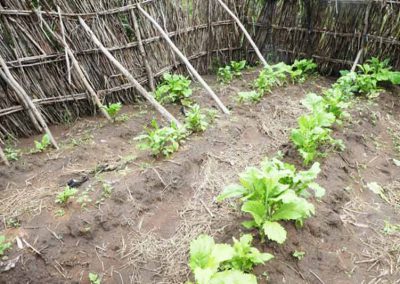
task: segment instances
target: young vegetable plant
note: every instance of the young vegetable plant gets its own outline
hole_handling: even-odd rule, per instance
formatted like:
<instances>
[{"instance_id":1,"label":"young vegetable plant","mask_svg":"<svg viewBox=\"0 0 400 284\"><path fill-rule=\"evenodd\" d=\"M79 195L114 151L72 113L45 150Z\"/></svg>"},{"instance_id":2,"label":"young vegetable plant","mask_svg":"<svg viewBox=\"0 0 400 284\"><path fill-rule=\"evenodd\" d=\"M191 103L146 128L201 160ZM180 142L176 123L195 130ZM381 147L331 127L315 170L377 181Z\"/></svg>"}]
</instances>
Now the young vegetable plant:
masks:
<instances>
[{"instance_id":1,"label":"young vegetable plant","mask_svg":"<svg viewBox=\"0 0 400 284\"><path fill-rule=\"evenodd\" d=\"M166 158L178 150L180 145L181 141L186 138L187 134L186 129L178 127L175 123L171 123L171 127L166 127L160 128L157 122L154 118L151 123L152 128L146 130L147 134L141 135L134 139L142 141L138 146L139 149L144 150L150 149L155 157L162 153Z\"/></svg>"},{"instance_id":2,"label":"young vegetable plant","mask_svg":"<svg viewBox=\"0 0 400 284\"><path fill-rule=\"evenodd\" d=\"M12 246L10 242L6 242L6 240L5 236L1 235L0 236L0 256L3 256L5 252L6 251L12 247L10 246Z\"/></svg>"},{"instance_id":3,"label":"young vegetable plant","mask_svg":"<svg viewBox=\"0 0 400 284\"><path fill-rule=\"evenodd\" d=\"M252 271L255 265L263 264L269 261L275 257L271 254L267 253L262 253L256 248L252 247L253 236L249 234L245 234L238 240L233 237L233 248L234 250L233 257L229 260L223 263L222 267L225 269L229 269L242 271L248 273Z\"/></svg>"},{"instance_id":4,"label":"young vegetable plant","mask_svg":"<svg viewBox=\"0 0 400 284\"><path fill-rule=\"evenodd\" d=\"M89 273L89 280L91 284L101 284L101 279L98 275L98 274L93 273Z\"/></svg>"},{"instance_id":5,"label":"young vegetable plant","mask_svg":"<svg viewBox=\"0 0 400 284\"><path fill-rule=\"evenodd\" d=\"M283 169L276 165L276 161L264 161L261 169L254 167L247 168L245 172L240 175L240 184L231 185L225 188L224 192L217 198L218 202L230 198L239 198L242 203L241 211L251 215L253 220L244 222L243 225L247 228L257 228L263 241L266 237L281 244L286 240L286 229L278 222L291 220L295 221L297 225L301 226L306 219L313 215L315 210L313 205L304 198L298 195L306 190L301 186L297 187L293 186L294 180L290 181L293 177L293 171L287 169L288 165L283 164Z\"/></svg>"},{"instance_id":6,"label":"young vegetable plant","mask_svg":"<svg viewBox=\"0 0 400 284\"><path fill-rule=\"evenodd\" d=\"M299 260L302 260L305 256L305 252L303 251L296 251L298 250L294 251L292 255L294 255L292 256Z\"/></svg>"},{"instance_id":7,"label":"young vegetable plant","mask_svg":"<svg viewBox=\"0 0 400 284\"><path fill-rule=\"evenodd\" d=\"M226 84L232 81L234 77L231 66L227 66L223 67L220 67L218 70L217 75L218 81L224 84Z\"/></svg>"},{"instance_id":8,"label":"young vegetable plant","mask_svg":"<svg viewBox=\"0 0 400 284\"><path fill-rule=\"evenodd\" d=\"M194 275L196 284L215 284L224 283L241 284L243 283L254 284L258 283L254 275L245 273L245 271L239 268L245 268L251 270L254 265L264 263L272 258L272 255L260 253L257 249L251 247L251 236L242 237L240 242L236 241L236 246L232 247L227 244L215 244L214 239L206 235L201 235L190 243L190 261L189 265Z\"/></svg>"},{"instance_id":9,"label":"young vegetable plant","mask_svg":"<svg viewBox=\"0 0 400 284\"><path fill-rule=\"evenodd\" d=\"M119 103L114 103L107 106L104 106L104 108L110 117L115 121L119 112L120 112L122 108L122 104L118 102Z\"/></svg>"},{"instance_id":10,"label":"young vegetable plant","mask_svg":"<svg viewBox=\"0 0 400 284\"><path fill-rule=\"evenodd\" d=\"M190 110L186 113L185 124L187 129L193 132L202 132L206 130L208 126L208 123L205 115L200 108L200 106L196 104L196 105L191 106Z\"/></svg>"},{"instance_id":11,"label":"young vegetable plant","mask_svg":"<svg viewBox=\"0 0 400 284\"><path fill-rule=\"evenodd\" d=\"M292 69L290 73L293 82L298 82L302 83L306 80L308 76L314 73L315 73L317 66L313 61L314 60L307 59L303 59L301 60L295 60L295 61L292 66Z\"/></svg>"},{"instance_id":12,"label":"young vegetable plant","mask_svg":"<svg viewBox=\"0 0 400 284\"><path fill-rule=\"evenodd\" d=\"M41 141L34 141L35 145L35 151L33 152L42 152L47 149L50 145L50 138L48 134L46 134L42 137Z\"/></svg>"},{"instance_id":13,"label":"young vegetable plant","mask_svg":"<svg viewBox=\"0 0 400 284\"><path fill-rule=\"evenodd\" d=\"M71 198L75 198L74 197L77 193L78 192L77 189L66 186L64 190L60 193L58 194L55 202L62 205L66 205Z\"/></svg>"},{"instance_id":14,"label":"young vegetable plant","mask_svg":"<svg viewBox=\"0 0 400 284\"><path fill-rule=\"evenodd\" d=\"M9 145L7 146L6 146L4 150L4 154L5 154L7 159L10 161L18 161L21 155L21 151Z\"/></svg>"},{"instance_id":15,"label":"young vegetable plant","mask_svg":"<svg viewBox=\"0 0 400 284\"><path fill-rule=\"evenodd\" d=\"M261 71L257 79L255 80L254 85L258 93L262 96L267 93L271 92L272 88L276 86L282 86L287 80L287 76L292 68L284 63L280 63L275 65L267 66Z\"/></svg>"},{"instance_id":16,"label":"young vegetable plant","mask_svg":"<svg viewBox=\"0 0 400 284\"><path fill-rule=\"evenodd\" d=\"M162 104L167 103L178 103L182 105L186 105L187 106L191 104L190 98L192 94L192 89L190 88L191 80L181 75L172 74L166 73L163 77L163 81L161 85L160 84L154 94L156 100Z\"/></svg>"},{"instance_id":17,"label":"young vegetable plant","mask_svg":"<svg viewBox=\"0 0 400 284\"><path fill-rule=\"evenodd\" d=\"M263 96L259 93L255 91L251 91L249 92L239 92L237 97L237 101L240 103L256 103L260 101L262 97Z\"/></svg>"},{"instance_id":18,"label":"young vegetable plant","mask_svg":"<svg viewBox=\"0 0 400 284\"><path fill-rule=\"evenodd\" d=\"M324 156L324 154L318 151L319 147L324 144L330 144L338 147L342 149L344 148L343 142L340 140L336 140L331 137L332 130L330 128L336 121L335 115L326 111L326 106L323 98L311 93L306 98L302 103L310 110L312 111L310 114L301 116L298 120L299 127L292 130L291 137L292 142L295 144L304 160L304 164L307 165L312 161L319 156Z\"/></svg>"},{"instance_id":19,"label":"young vegetable plant","mask_svg":"<svg viewBox=\"0 0 400 284\"><path fill-rule=\"evenodd\" d=\"M241 60L243 61L231 61L230 65L234 76L236 77L240 77L242 76L242 72L246 67L246 60Z\"/></svg>"}]
</instances>

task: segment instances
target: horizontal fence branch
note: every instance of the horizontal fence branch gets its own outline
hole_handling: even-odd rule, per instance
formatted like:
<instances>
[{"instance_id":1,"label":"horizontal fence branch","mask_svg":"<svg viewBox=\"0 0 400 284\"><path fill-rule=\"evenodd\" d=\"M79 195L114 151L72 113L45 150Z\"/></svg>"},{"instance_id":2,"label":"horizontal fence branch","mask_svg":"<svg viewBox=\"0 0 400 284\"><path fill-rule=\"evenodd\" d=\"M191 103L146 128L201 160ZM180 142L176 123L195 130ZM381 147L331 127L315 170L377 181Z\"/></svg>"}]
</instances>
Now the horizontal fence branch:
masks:
<instances>
[{"instance_id":1,"label":"horizontal fence branch","mask_svg":"<svg viewBox=\"0 0 400 284\"><path fill-rule=\"evenodd\" d=\"M350 37L355 39L359 39L362 35L362 32L346 33L317 29L308 30L307 28L295 27L286 27L274 25L272 25L272 28L276 30L284 30L288 32L297 31L305 33L319 33L336 37ZM366 34L366 38L368 42L369 40L379 42L395 45L400 45L400 41L395 38L386 38L384 37L371 34ZM270 27L265 25L262 23L255 23L254 26L261 28L269 29Z\"/></svg>"},{"instance_id":2,"label":"horizontal fence branch","mask_svg":"<svg viewBox=\"0 0 400 284\"><path fill-rule=\"evenodd\" d=\"M9 61L8 60L7 65L10 69L17 68L30 67L38 65L42 65L56 62L60 62L65 60L65 53L57 53L59 54L41 55L21 58L17 60ZM184 34L199 30L204 30L208 28L208 24L204 24L167 33L171 38ZM113 52L126 49L134 48L139 46L139 42L135 41L123 46L108 47L108 51ZM101 51L97 48L79 51L74 53L76 57L77 56L85 55L90 54L95 54ZM233 25L235 22L232 20L225 20L223 21L213 22L211 27L216 27L228 25ZM162 40L162 36L154 36L154 37L143 39L142 42L145 45L158 41Z\"/></svg>"},{"instance_id":3,"label":"horizontal fence branch","mask_svg":"<svg viewBox=\"0 0 400 284\"><path fill-rule=\"evenodd\" d=\"M322 61L326 61L338 64L349 65L351 66L353 63L353 61L339 59L331 58L313 54L311 57ZM274 50L281 53L285 53L296 54L302 56L307 56L307 53L303 52L293 51L294 50L278 49Z\"/></svg>"},{"instance_id":4,"label":"horizontal fence branch","mask_svg":"<svg viewBox=\"0 0 400 284\"><path fill-rule=\"evenodd\" d=\"M68 17L77 18L82 17L86 18L91 17L95 17L107 15L116 14L129 11L133 9L137 9L137 4L145 4L156 1L154 0L145 0L139 3L131 4L121 7L111 9L97 12L81 13L69 13L67 12L61 13L61 17ZM20 10L4 9L0 9L0 15L17 16L31 16L35 14L35 11L27 10ZM43 16L52 17L58 18L60 15L57 11L43 11Z\"/></svg>"},{"instance_id":5,"label":"horizontal fence branch","mask_svg":"<svg viewBox=\"0 0 400 284\"><path fill-rule=\"evenodd\" d=\"M51 98L37 99L31 100L37 105L48 105L56 103L61 103L65 102L87 100L87 93L72 94L71 95L52 97ZM116 92L126 90L133 89L134 85L130 83L129 83L107 89L97 91L99 98L103 99L105 97ZM0 109L0 117L9 115L18 112L25 110L20 106L13 106L6 109ZM159 77L163 74L175 68L176 64L172 64L163 68L156 73L154 73L154 77ZM226 48L212 51L214 53L236 51L243 49L240 47L235 47L233 48ZM207 55L207 51L204 51L191 56L187 58L190 60L195 60L202 57ZM137 80L140 84L145 85L148 81L147 76L143 76ZM178 63L178 65L183 65L183 63ZM253 52L251 49L249 52Z\"/></svg>"}]
</instances>

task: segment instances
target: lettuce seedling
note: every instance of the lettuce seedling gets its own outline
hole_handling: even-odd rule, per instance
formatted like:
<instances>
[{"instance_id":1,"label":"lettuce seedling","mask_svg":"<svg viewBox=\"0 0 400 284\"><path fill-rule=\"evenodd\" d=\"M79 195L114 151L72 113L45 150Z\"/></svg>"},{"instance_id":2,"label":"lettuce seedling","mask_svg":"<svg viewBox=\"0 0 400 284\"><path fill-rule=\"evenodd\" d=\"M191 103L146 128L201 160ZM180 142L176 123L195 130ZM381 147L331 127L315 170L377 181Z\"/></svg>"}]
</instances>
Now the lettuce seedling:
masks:
<instances>
[{"instance_id":1,"label":"lettuce seedling","mask_svg":"<svg viewBox=\"0 0 400 284\"><path fill-rule=\"evenodd\" d=\"M206 115L201 112L200 106L196 104L196 105L191 106L189 110L186 114L185 123L186 128L191 131L196 132L202 132L206 130L208 126L208 121L207 123Z\"/></svg>"},{"instance_id":2,"label":"lettuce seedling","mask_svg":"<svg viewBox=\"0 0 400 284\"><path fill-rule=\"evenodd\" d=\"M223 67L220 67L218 70L217 75L218 81L224 84L226 84L232 81L234 76L231 66L227 66Z\"/></svg>"},{"instance_id":3,"label":"lettuce seedling","mask_svg":"<svg viewBox=\"0 0 400 284\"><path fill-rule=\"evenodd\" d=\"M313 215L315 210L313 205L304 198L299 196L296 192L301 190L293 186L294 180L292 183L287 180L291 178L291 171L287 169L281 169L277 167L270 167L264 164L261 169L254 167L247 168L244 173L240 174L240 184L231 185L226 187L224 191L216 200L221 201L231 197L239 198L243 203L241 209L243 212L248 213L253 217L253 220L244 222L243 225L247 228L258 228L262 239L268 238L281 244L286 240L286 231L279 221L294 220L296 224L301 226L304 220Z\"/></svg>"},{"instance_id":4,"label":"lettuce seedling","mask_svg":"<svg viewBox=\"0 0 400 284\"><path fill-rule=\"evenodd\" d=\"M163 77L163 82L157 88L154 94L156 100L162 104L167 103L179 103L183 105L190 105L191 103L190 98L192 94L192 89L190 88L191 80L181 75L172 74L166 73Z\"/></svg>"},{"instance_id":5,"label":"lettuce seedling","mask_svg":"<svg viewBox=\"0 0 400 284\"><path fill-rule=\"evenodd\" d=\"M214 239L206 235L201 235L190 243L190 260L189 265L194 275L196 284L229 284L234 283L241 284L246 283L253 284L257 283L256 276L246 273L239 268L248 268L250 271L254 265L264 263L273 257L268 254L262 254L256 249L250 246L251 240L251 236L242 237L240 242L236 241L233 247L227 244L215 244Z\"/></svg>"},{"instance_id":6,"label":"lettuce seedling","mask_svg":"<svg viewBox=\"0 0 400 284\"><path fill-rule=\"evenodd\" d=\"M241 60L243 61L231 61L230 65L234 76L237 77L241 77L242 75L241 71L245 69L246 67L246 60Z\"/></svg>"},{"instance_id":7,"label":"lettuce seedling","mask_svg":"<svg viewBox=\"0 0 400 284\"><path fill-rule=\"evenodd\" d=\"M317 66L318 65L313 62L313 60L307 59L304 59L300 60L295 60L295 61L292 66L292 71L291 69L290 75L293 81L294 82L298 82L302 83L306 80L308 76L314 73L315 73Z\"/></svg>"},{"instance_id":8,"label":"lettuce seedling","mask_svg":"<svg viewBox=\"0 0 400 284\"><path fill-rule=\"evenodd\" d=\"M161 154L167 157L178 150L181 142L187 135L186 129L178 126L172 122L170 127L166 127L160 128L157 122L154 118L151 123L152 128L146 129L147 133L139 136L134 139L142 141L138 146L139 149L144 150L150 149L155 157Z\"/></svg>"}]
</instances>

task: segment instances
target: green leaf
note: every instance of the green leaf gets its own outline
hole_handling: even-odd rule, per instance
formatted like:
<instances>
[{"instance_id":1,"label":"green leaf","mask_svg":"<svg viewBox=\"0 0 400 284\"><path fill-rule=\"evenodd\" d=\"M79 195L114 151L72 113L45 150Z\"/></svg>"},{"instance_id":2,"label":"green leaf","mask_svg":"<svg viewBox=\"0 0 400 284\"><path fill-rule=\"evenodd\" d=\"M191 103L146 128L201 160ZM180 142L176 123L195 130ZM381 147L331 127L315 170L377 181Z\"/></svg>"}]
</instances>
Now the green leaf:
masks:
<instances>
[{"instance_id":1,"label":"green leaf","mask_svg":"<svg viewBox=\"0 0 400 284\"><path fill-rule=\"evenodd\" d=\"M270 240L275 241L280 244L282 244L284 243L286 239L287 233L284 227L281 226L278 222L274 222L266 221L263 226L263 229L265 234Z\"/></svg>"},{"instance_id":2,"label":"green leaf","mask_svg":"<svg viewBox=\"0 0 400 284\"><path fill-rule=\"evenodd\" d=\"M236 270L229 270L225 271L219 272L214 275L209 283L210 284L257 284L257 280L255 276L251 274L246 274L240 271Z\"/></svg>"},{"instance_id":3,"label":"green leaf","mask_svg":"<svg viewBox=\"0 0 400 284\"><path fill-rule=\"evenodd\" d=\"M197 239L193 240L190 245L190 266L192 270L194 270L199 267L202 268L207 268L208 265L210 261L211 255L212 252L215 245L213 238L207 235L200 235Z\"/></svg>"},{"instance_id":4,"label":"green leaf","mask_svg":"<svg viewBox=\"0 0 400 284\"><path fill-rule=\"evenodd\" d=\"M259 226L261 226L265 218L266 210L266 209L263 203L259 201L248 201L244 203L241 209L244 212L251 214L254 219L255 223Z\"/></svg>"},{"instance_id":5,"label":"green leaf","mask_svg":"<svg viewBox=\"0 0 400 284\"><path fill-rule=\"evenodd\" d=\"M225 187L225 188L223 192L217 197L217 201L220 202L228 198L239 197L240 197L247 193L247 189L240 185L236 184L232 184Z\"/></svg>"},{"instance_id":6,"label":"green leaf","mask_svg":"<svg viewBox=\"0 0 400 284\"><path fill-rule=\"evenodd\" d=\"M216 244L213 249L212 253L212 257L214 257L217 262L220 263L224 261L228 260L232 258L234 254L234 250L230 245L226 244Z\"/></svg>"},{"instance_id":7,"label":"green leaf","mask_svg":"<svg viewBox=\"0 0 400 284\"><path fill-rule=\"evenodd\" d=\"M313 182L309 184L309 187L314 191L316 199L317 198L321 198L325 195L326 191L325 188L322 187L318 184L314 182Z\"/></svg>"}]
</instances>

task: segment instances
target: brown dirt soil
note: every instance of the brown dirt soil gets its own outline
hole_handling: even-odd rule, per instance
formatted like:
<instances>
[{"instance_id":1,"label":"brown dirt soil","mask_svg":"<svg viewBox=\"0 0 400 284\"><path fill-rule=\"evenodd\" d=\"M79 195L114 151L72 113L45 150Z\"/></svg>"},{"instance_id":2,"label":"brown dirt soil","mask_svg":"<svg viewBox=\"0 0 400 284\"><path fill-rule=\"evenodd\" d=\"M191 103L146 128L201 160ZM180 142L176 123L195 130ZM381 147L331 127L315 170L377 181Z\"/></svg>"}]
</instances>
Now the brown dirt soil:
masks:
<instances>
[{"instance_id":1,"label":"brown dirt soil","mask_svg":"<svg viewBox=\"0 0 400 284\"><path fill-rule=\"evenodd\" d=\"M220 86L212 76L205 77L232 111L231 117L221 116L204 134L192 136L171 159L154 159L148 153L137 150L134 139L156 115L152 109L143 104L125 107L123 111L128 117L127 121L110 125L99 117L81 120L67 127L52 127L56 139L63 144L60 151L49 150L41 154L26 154L9 168L0 165L0 196L1 234L12 240L20 238L23 248L19 249L16 242L0 264L0 283L88 283L88 272L97 273L102 277L102 283L183 283L190 278L187 263L189 243L201 233L211 234L220 242L228 242L245 231L240 224L243 218L230 202L216 203L215 198L227 184L237 182L237 176L246 166L257 165L264 157L273 157L280 149L285 155L285 159L301 167L297 154L289 142L290 129L296 125L297 118L306 111L299 103L307 92L318 92L330 86L333 80L325 78L312 78L302 85L292 85L277 89L256 105L238 105L233 98L237 92L249 89L248 83L256 76L258 70L252 70L228 86ZM254 241L260 249L275 254L275 259L255 269L261 283L400 283L400 231L383 234L385 221L400 225L400 168L394 164L393 158L400 159L400 102L398 89L383 94L374 101L357 100L353 105L351 121L335 130L335 135L345 141L346 150L340 153L332 151L322 161L322 170L318 182L328 190L321 202L316 201L316 216L306 221L304 228L296 229L292 223L287 223L288 239L284 245ZM57 195L71 178L78 179L86 175L90 179L80 187L78 196L91 198L83 209L75 198L64 209L54 202ZM215 107L204 91L197 87L194 98L203 106ZM376 182L385 188L385 200L366 188L368 182ZM20 140L18 148L27 149L33 145L34 138ZM295 250L306 252L304 259L298 260L291 255ZM167 107L182 120L178 106ZM20 221L20 226L13 229L11 221ZM104 189L112 188L111 196L104 195ZM15 259L15 267L11 268L5 265ZM55 216L61 208L65 211L64 216Z\"/></svg>"}]
</instances>

